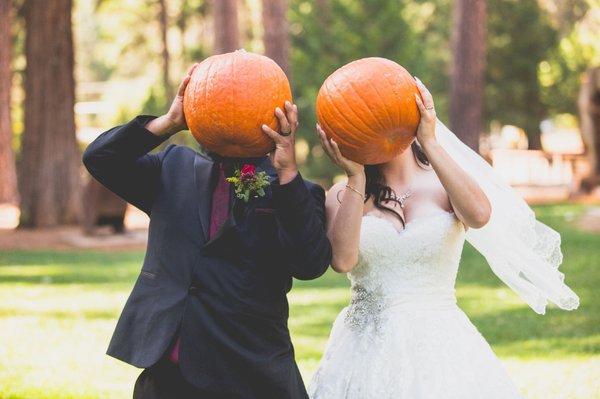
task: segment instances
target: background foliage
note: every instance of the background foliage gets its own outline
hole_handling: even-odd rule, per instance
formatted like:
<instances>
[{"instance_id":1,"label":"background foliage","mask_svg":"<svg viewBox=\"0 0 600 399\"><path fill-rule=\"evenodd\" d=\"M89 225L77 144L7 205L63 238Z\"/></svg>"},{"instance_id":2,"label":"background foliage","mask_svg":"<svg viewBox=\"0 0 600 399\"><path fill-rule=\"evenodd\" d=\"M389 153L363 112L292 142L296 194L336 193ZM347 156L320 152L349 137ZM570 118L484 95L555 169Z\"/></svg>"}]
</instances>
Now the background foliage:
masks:
<instances>
[{"instance_id":1,"label":"background foliage","mask_svg":"<svg viewBox=\"0 0 600 399\"><path fill-rule=\"evenodd\" d=\"M338 173L323 156L314 134L314 103L318 89L325 78L338 67L354 59L371 56L383 56L397 61L426 83L435 96L438 112L443 120L448 120L448 103L452 6L452 0L288 0L291 43L291 76L295 97L301 112L301 135L307 151L304 168L310 176L328 180ZM589 67L600 64L600 0L488 0L488 37L485 103L486 124L496 121L524 127L534 147L539 141L539 123L544 118L564 113L577 114L576 102L582 73ZM162 90L158 11L158 0L75 0L74 21L77 57L78 100L89 100L85 87L94 82L108 82L96 100L108 101L117 109L93 122L105 129L139 113L159 113L164 111L170 99ZM206 0L170 0L169 4L169 42L171 57L171 79L175 85L188 65L209 55L212 50L212 28L210 2ZM251 51L262 52L259 0L239 0L242 46ZM23 64L23 21L19 18L14 18L14 57L15 83L22 82ZM15 84L13 119L17 151L19 146L19 136L23 129L20 84ZM23 0L15 1L16 8L21 9Z\"/></svg>"}]
</instances>

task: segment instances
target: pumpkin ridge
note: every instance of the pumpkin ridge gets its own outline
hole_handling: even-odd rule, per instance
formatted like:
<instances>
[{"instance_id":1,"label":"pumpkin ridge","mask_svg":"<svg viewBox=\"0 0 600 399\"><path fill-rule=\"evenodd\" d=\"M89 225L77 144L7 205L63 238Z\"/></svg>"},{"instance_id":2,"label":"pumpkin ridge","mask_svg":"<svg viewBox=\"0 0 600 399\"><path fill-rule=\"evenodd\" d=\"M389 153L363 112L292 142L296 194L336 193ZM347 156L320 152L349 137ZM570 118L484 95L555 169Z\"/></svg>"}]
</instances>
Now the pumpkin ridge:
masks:
<instances>
[{"instance_id":1,"label":"pumpkin ridge","mask_svg":"<svg viewBox=\"0 0 600 399\"><path fill-rule=\"evenodd\" d=\"M343 135L342 135L337 134L336 137L337 143L342 146L354 147L357 145L358 141L353 136L349 139ZM332 132L334 132L334 129L333 129L328 125L326 121L323 121L323 126L325 129L325 131ZM351 136L348 134L346 134L346 136Z\"/></svg>"},{"instance_id":2,"label":"pumpkin ridge","mask_svg":"<svg viewBox=\"0 0 600 399\"><path fill-rule=\"evenodd\" d=\"M391 82L388 76L396 76L396 79L400 78L399 77L397 73L392 69L390 65L385 65L389 72L389 75L383 74L384 78L392 88L394 88L398 86L396 82L397 81L391 80ZM396 126L401 126L401 117L400 102L396 102L394 108L396 112ZM396 93L396 90L394 90L394 93Z\"/></svg>"},{"instance_id":3,"label":"pumpkin ridge","mask_svg":"<svg viewBox=\"0 0 600 399\"><path fill-rule=\"evenodd\" d=\"M354 84L352 81L352 77L348 78L348 75L344 72L346 72L342 67L342 73L347 79L350 87L354 93L355 97L360 99L360 100L364 105L366 109L369 113L373 119L375 121L376 121L379 129L383 129L385 128L382 124L381 126L381 121L374 115L369 106L362 97L361 93L357 90L356 89Z\"/></svg>"},{"instance_id":4,"label":"pumpkin ridge","mask_svg":"<svg viewBox=\"0 0 600 399\"><path fill-rule=\"evenodd\" d=\"M411 85L411 83L414 88L414 93L419 95L420 97L420 94L418 90L414 81L412 81L412 77L411 76L409 80L405 75L403 78L403 83L410 86ZM419 119L420 121L420 112L417 106L416 107L416 102L415 100L414 107L415 111L418 115L417 119L417 125L411 133L415 134L418 124ZM405 119L408 118L408 115L400 115L403 116Z\"/></svg>"},{"instance_id":5,"label":"pumpkin ridge","mask_svg":"<svg viewBox=\"0 0 600 399\"><path fill-rule=\"evenodd\" d=\"M323 102L323 107L327 108L330 112L328 113L340 115L338 116L343 119L347 122L348 126L349 125L353 128L360 134L362 131L350 123L350 122L344 114L333 104L328 99L324 99L320 101ZM357 137L355 133L350 131L351 130L346 130L346 135L350 136L350 140L346 139L344 141L348 142L348 141L352 142ZM335 131L329 124L327 124L329 132L330 134ZM329 94L329 88L324 86L324 90ZM341 135L336 135L337 140L342 137ZM327 120L324 116L320 119Z\"/></svg>"},{"instance_id":6,"label":"pumpkin ridge","mask_svg":"<svg viewBox=\"0 0 600 399\"><path fill-rule=\"evenodd\" d=\"M328 99L326 100L329 106L330 105L333 110L338 114L340 118L344 119L346 123L346 125L355 129L358 133L358 135L352 133L351 134L349 130L346 130L346 134L351 136L352 139L357 139L361 134L365 134L364 130L354 125L342 111L340 111L336 104ZM329 89L330 88L326 87L327 92L329 93ZM356 142L360 143L360 140L356 140ZM336 136L340 137L340 135Z\"/></svg>"},{"instance_id":7,"label":"pumpkin ridge","mask_svg":"<svg viewBox=\"0 0 600 399\"><path fill-rule=\"evenodd\" d=\"M356 113L356 112L349 104L344 97L345 96L339 95L338 98L339 98L343 101L346 106L355 116L366 128L367 129L362 129L356 126L352 123L348 123L355 127L360 133L372 135L367 132L373 129ZM337 106L334 104L335 103L330 101L330 103L337 111ZM332 85L337 89L337 86L332 81ZM350 122L346 117L342 114L346 120L348 122Z\"/></svg>"},{"instance_id":8,"label":"pumpkin ridge","mask_svg":"<svg viewBox=\"0 0 600 399\"><path fill-rule=\"evenodd\" d=\"M202 120L205 114L210 119L212 119L212 115L209 114L205 109L207 108L208 100L208 93L210 86L209 87L210 81L210 72L213 66L214 66L214 62L215 60L214 59L209 62L207 69L207 74L206 72L207 77L204 90L204 100L200 117L201 117ZM196 83L199 87L200 83L200 80L196 81ZM203 127L204 130L207 127Z\"/></svg>"},{"instance_id":9,"label":"pumpkin ridge","mask_svg":"<svg viewBox=\"0 0 600 399\"><path fill-rule=\"evenodd\" d=\"M274 127L272 126L271 126L273 122L273 112L276 110L269 110L265 108L262 112L264 112L264 120L266 120L270 122L266 124L270 126L270 127ZM265 70L261 68L260 72L261 74L261 78L264 79L264 76ZM262 132L262 127L261 129L261 134L266 134ZM276 126L275 125L274 130L276 130ZM257 141L259 140L257 136Z\"/></svg>"},{"instance_id":10,"label":"pumpkin ridge","mask_svg":"<svg viewBox=\"0 0 600 399\"><path fill-rule=\"evenodd\" d=\"M231 71L230 72L231 77L232 75L232 80L237 83L236 74L235 62L237 58L237 53L234 52L234 55L229 62ZM231 84L230 87L230 99L237 99L236 93L236 89L237 85L235 84ZM229 126L229 135L232 135L233 129L235 129L234 122L233 118L228 118Z\"/></svg>"},{"instance_id":11,"label":"pumpkin ridge","mask_svg":"<svg viewBox=\"0 0 600 399\"><path fill-rule=\"evenodd\" d=\"M384 103L382 108L383 108L387 116L388 122L391 126L397 126L397 125L393 119L391 118L386 105L384 101L383 102L383 97L380 93L376 85L370 80L372 79L367 79L368 84L374 89L377 94L378 101L380 101Z\"/></svg>"}]
</instances>

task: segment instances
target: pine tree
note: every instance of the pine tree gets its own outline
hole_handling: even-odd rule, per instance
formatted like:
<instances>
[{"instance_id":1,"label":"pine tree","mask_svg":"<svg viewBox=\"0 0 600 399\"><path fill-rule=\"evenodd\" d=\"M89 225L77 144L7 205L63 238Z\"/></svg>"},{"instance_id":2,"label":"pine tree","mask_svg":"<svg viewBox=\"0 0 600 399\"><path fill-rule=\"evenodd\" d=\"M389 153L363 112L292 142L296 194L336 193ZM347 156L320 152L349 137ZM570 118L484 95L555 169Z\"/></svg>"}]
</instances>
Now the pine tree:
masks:
<instances>
[{"instance_id":1,"label":"pine tree","mask_svg":"<svg viewBox=\"0 0 600 399\"><path fill-rule=\"evenodd\" d=\"M72 0L60 0L44 1L28 0L25 5L26 38L25 49L27 62L25 84L25 129L22 142L22 159L19 172L21 191L21 225L26 227L51 226L76 222L78 214L80 187L80 153L77 147L74 116L75 84L73 72L74 60L71 17L72 7Z\"/></svg>"}]
</instances>

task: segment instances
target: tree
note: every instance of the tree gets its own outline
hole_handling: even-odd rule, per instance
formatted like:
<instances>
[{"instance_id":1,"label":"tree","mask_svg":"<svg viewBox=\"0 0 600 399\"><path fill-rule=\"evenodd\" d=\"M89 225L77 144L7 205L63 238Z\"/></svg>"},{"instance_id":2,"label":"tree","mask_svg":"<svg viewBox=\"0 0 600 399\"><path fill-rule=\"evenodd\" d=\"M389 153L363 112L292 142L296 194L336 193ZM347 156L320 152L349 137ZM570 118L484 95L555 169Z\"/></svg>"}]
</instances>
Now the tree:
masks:
<instances>
[{"instance_id":1,"label":"tree","mask_svg":"<svg viewBox=\"0 0 600 399\"><path fill-rule=\"evenodd\" d=\"M213 0L214 24L214 54L220 54L230 52L239 48L239 36L238 19L237 0Z\"/></svg>"},{"instance_id":2,"label":"tree","mask_svg":"<svg viewBox=\"0 0 600 399\"><path fill-rule=\"evenodd\" d=\"M596 186L600 181L600 67L589 69L584 76L580 91L578 102L580 116L582 136L586 147L586 153L590 162L591 170L586 182L590 186Z\"/></svg>"},{"instance_id":3,"label":"tree","mask_svg":"<svg viewBox=\"0 0 600 399\"><path fill-rule=\"evenodd\" d=\"M548 50L540 66L538 75L541 86L541 102L548 113L553 114L570 113L577 114L576 98L580 89L582 77L591 66L596 66L600 64L600 42L598 38L598 30L600 15L597 11L598 7L593 5L594 0L543 0L542 4L546 3L545 8L550 17L550 23L556 31L557 39Z\"/></svg>"},{"instance_id":4,"label":"tree","mask_svg":"<svg viewBox=\"0 0 600 399\"><path fill-rule=\"evenodd\" d=\"M486 90L486 120L515 125L522 127L527 132L530 149L541 149L540 130L540 123L547 115L547 107L543 103L542 89L539 72L544 60L558 44L557 33L552 27L548 18L538 4L537 0L488 0ZM567 101L575 103L576 92Z\"/></svg>"},{"instance_id":5,"label":"tree","mask_svg":"<svg viewBox=\"0 0 600 399\"><path fill-rule=\"evenodd\" d=\"M591 5L589 0L538 0L538 2L546 11L551 16L554 23L556 25L561 36L566 36L573 28L576 23L583 18L590 8Z\"/></svg>"},{"instance_id":6,"label":"tree","mask_svg":"<svg viewBox=\"0 0 600 399\"><path fill-rule=\"evenodd\" d=\"M12 148L12 124L10 112L12 79L11 69L12 50L11 20L11 9L12 5L10 0L0 1L0 203L17 203L17 183L14 156Z\"/></svg>"},{"instance_id":7,"label":"tree","mask_svg":"<svg viewBox=\"0 0 600 399\"><path fill-rule=\"evenodd\" d=\"M161 35L162 49L161 53L163 70L162 72L163 86L166 98L170 98L173 94L170 79L170 57L168 45L168 27L169 29L167 4L166 0L159 0L159 18Z\"/></svg>"},{"instance_id":8,"label":"tree","mask_svg":"<svg viewBox=\"0 0 600 399\"><path fill-rule=\"evenodd\" d=\"M484 91L485 62L486 58L486 0L455 0L452 37L452 45L453 59L451 75L450 108L450 120L452 129L462 141L474 150L478 151L479 143L479 136L483 129Z\"/></svg>"},{"instance_id":9,"label":"tree","mask_svg":"<svg viewBox=\"0 0 600 399\"><path fill-rule=\"evenodd\" d=\"M409 15L405 13L406 9L415 7L420 11L421 5L409 0L373 0L369 1L349 0L292 0L289 12L290 30L293 47L291 55L293 93L299 109L300 127L297 142L307 144L307 158L302 166L306 173L330 181L340 172L333 167L322 151L314 133L315 119L315 103L318 90L327 76L343 65L359 58L378 56L394 60L422 79L426 83L432 81L434 77L444 83L446 78L440 78L444 70L432 70L428 61L431 55L441 53L439 46L424 45L424 40L438 34L429 32L422 37L416 37L415 30L417 26L429 31L429 20L416 24ZM438 90L428 85L435 95ZM447 36L447 32L443 31L443 36Z\"/></svg>"},{"instance_id":10,"label":"tree","mask_svg":"<svg viewBox=\"0 0 600 399\"><path fill-rule=\"evenodd\" d=\"M266 55L274 60L284 71L289 77L289 28L286 14L288 6L287 0L262 0L262 20L264 31L264 35L263 39Z\"/></svg>"},{"instance_id":11,"label":"tree","mask_svg":"<svg viewBox=\"0 0 600 399\"><path fill-rule=\"evenodd\" d=\"M26 227L51 226L76 222L78 214L80 187L80 154L77 147L74 114L75 84L73 72L74 61L71 16L72 8L72 0L58 0L46 1L28 0L25 4L25 14L26 32L25 49L27 65L25 75L25 129L22 140L22 156L19 173L21 188L21 225Z\"/></svg>"}]
</instances>

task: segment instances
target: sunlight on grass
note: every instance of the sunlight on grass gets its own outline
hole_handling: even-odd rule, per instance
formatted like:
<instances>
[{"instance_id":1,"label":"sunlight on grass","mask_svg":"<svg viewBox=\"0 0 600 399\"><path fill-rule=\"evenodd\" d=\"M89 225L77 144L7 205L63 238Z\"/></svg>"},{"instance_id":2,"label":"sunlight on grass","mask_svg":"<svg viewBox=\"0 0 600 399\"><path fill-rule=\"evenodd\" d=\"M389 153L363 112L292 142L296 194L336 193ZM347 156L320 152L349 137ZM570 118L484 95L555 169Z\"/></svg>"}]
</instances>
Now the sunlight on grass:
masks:
<instances>
[{"instance_id":1,"label":"sunlight on grass","mask_svg":"<svg viewBox=\"0 0 600 399\"><path fill-rule=\"evenodd\" d=\"M0 254L0 398L26 399L33 398L128 398L139 371L104 354L119 314L141 265L143 254L139 252L104 253L98 252L10 252ZM573 313L550 309L545 317L534 313L494 276L478 254L468 246L463 256L457 294L461 306L504 361L510 374L528 398L600 398L600 295L597 288L600 284L600 271L595 264L600 257L600 236L575 231L565 221L564 212L580 212L579 207L539 207L545 221L562 231L566 261L561 269L567 274L567 281L581 297L581 308ZM307 382L318 365L333 321L349 300L347 277L331 272L313 282L297 281L290 295L291 315L289 323L300 368Z\"/></svg>"}]
</instances>

